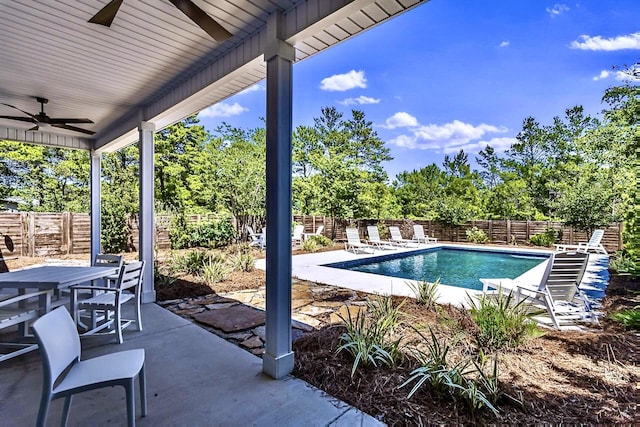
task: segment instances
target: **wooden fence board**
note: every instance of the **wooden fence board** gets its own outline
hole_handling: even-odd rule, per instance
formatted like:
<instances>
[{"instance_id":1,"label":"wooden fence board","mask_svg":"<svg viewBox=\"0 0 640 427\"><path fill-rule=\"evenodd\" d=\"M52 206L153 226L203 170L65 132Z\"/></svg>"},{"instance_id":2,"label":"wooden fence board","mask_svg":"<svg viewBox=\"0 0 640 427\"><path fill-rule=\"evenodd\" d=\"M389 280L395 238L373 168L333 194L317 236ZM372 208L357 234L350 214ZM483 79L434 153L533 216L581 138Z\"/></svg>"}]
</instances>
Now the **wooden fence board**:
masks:
<instances>
[{"instance_id":1,"label":"wooden fence board","mask_svg":"<svg viewBox=\"0 0 640 427\"><path fill-rule=\"evenodd\" d=\"M366 239L366 226L381 224L399 227L404 238L411 238L413 234L413 223L424 225L425 233L442 241L467 242L465 231L475 226L486 233L491 243L506 244L511 243L514 237L517 244L526 245L533 234L542 233L548 228L562 229L562 243L571 244L588 241L589 235L585 232L571 229L557 222L534 221L484 220L470 221L460 227L446 227L436 221L400 219L362 219L354 220L307 215L294 215L292 220L305 226L304 233L313 233L321 225L325 226L322 235L341 241L346 239L345 230L348 226L357 226L362 239ZM53 256L57 255L86 253L90 252L90 216L85 213L62 213L0 212L0 258L14 256ZM622 248L622 224L618 223L606 227L602 243L610 253ZM169 227L170 223L168 216L159 214L156 218L156 230L155 241L158 249L170 249ZM130 251L136 251L139 233L137 216L132 216L129 220L131 238L128 244ZM215 214L187 215L187 222L194 223L216 219ZM383 238L386 229L382 227Z\"/></svg>"}]
</instances>

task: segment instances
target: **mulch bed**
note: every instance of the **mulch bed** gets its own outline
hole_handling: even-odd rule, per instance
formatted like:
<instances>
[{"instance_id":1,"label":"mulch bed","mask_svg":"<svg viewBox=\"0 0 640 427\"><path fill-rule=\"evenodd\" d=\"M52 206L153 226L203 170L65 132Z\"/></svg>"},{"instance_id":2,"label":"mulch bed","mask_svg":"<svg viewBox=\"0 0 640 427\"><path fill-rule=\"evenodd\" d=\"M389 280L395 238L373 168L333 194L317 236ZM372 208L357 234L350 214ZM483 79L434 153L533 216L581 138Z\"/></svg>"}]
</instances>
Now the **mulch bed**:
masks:
<instances>
[{"instance_id":1,"label":"mulch bed","mask_svg":"<svg viewBox=\"0 0 640 427\"><path fill-rule=\"evenodd\" d=\"M504 350L499 353L499 379L501 388L505 394L497 403L500 413L497 417L487 409L474 414L460 401L456 402L446 393L438 393L426 386L410 398L406 397L414 384L399 388L409 377L409 372L417 366L409 355L396 368L359 368L351 377L352 359L345 352L336 353L344 327L336 326L328 327L299 339L293 345L296 356L294 375L338 398L391 425L462 424L538 424L542 423L601 424L640 423L640 337L638 332L626 331L614 322L604 318L601 329L593 331L551 331L517 349ZM449 306L441 306L439 310L429 310L407 301L402 308L407 324L431 326L439 338L453 343L456 335L457 341L451 350L454 357L472 356L477 353L464 331L471 327L462 311ZM612 276L604 309L638 306L639 282ZM409 327L405 327L402 334L408 342L419 340Z\"/></svg>"}]
</instances>

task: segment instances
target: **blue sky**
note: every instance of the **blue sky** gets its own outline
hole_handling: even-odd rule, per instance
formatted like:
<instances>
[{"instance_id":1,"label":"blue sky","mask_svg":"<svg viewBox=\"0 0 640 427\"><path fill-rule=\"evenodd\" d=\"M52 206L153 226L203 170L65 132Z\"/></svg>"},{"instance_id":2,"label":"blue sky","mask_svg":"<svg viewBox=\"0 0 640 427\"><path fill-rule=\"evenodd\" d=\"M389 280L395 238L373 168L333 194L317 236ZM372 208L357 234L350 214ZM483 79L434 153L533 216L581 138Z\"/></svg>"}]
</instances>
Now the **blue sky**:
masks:
<instances>
[{"instance_id":1,"label":"blue sky","mask_svg":"<svg viewBox=\"0 0 640 427\"><path fill-rule=\"evenodd\" d=\"M294 65L293 125L311 125L322 107L334 106L348 117L352 108L363 110L395 159L384 164L391 181L400 171L418 169L432 163L441 164L445 154L452 154L464 148L472 161L477 152L489 144L499 151L506 149L520 130L524 117L533 116L544 126L573 105L582 105L588 114L598 116L603 107L600 101L604 90L608 87L620 84L621 73L611 67L640 62L640 0L587 0L576 3L557 3L540 0L494 1L460 0L433 0L328 50ZM265 116L265 83L261 83L203 111L198 117L210 132L223 122L243 128L264 126L260 118Z\"/></svg>"}]
</instances>

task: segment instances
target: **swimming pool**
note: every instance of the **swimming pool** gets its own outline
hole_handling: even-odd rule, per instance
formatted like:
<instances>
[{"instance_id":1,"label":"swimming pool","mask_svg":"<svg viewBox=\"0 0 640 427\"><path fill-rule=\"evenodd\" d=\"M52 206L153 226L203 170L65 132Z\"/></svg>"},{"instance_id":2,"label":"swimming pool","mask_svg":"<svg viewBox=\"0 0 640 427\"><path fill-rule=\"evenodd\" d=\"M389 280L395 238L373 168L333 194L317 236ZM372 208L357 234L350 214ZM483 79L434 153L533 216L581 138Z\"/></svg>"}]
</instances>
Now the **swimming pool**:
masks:
<instances>
[{"instance_id":1,"label":"swimming pool","mask_svg":"<svg viewBox=\"0 0 640 427\"><path fill-rule=\"evenodd\" d=\"M440 283L453 286L476 290L482 290L482 284L478 278L515 278L543 262L549 257L545 254L521 252L513 252L473 249L437 247L404 253L388 254L383 256L326 264L324 266L412 280L425 280L433 282L440 277Z\"/></svg>"}]
</instances>

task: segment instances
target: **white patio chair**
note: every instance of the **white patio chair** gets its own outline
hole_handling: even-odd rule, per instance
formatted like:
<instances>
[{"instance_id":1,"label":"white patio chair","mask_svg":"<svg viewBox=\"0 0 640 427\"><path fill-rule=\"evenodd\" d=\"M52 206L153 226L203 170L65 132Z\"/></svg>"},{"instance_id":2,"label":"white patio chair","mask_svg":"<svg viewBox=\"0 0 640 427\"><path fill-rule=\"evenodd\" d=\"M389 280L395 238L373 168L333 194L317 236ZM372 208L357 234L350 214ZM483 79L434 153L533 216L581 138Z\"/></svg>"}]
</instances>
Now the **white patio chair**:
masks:
<instances>
[{"instance_id":1,"label":"white patio chair","mask_svg":"<svg viewBox=\"0 0 640 427\"><path fill-rule=\"evenodd\" d=\"M51 401L61 397L65 398L61 425L67 426L72 395L85 391L112 386L123 386L126 392L127 414L127 424L135 427L135 376L139 377L141 412L142 417L147 415L145 364L145 349L136 349L113 353L90 359L81 361L81 347L75 324L64 307L60 307L39 318L32 326L40 349L43 369L43 387L36 427L44 427ZM105 423L112 420L101 420Z\"/></svg>"},{"instance_id":2,"label":"white patio chair","mask_svg":"<svg viewBox=\"0 0 640 427\"><path fill-rule=\"evenodd\" d=\"M262 247L262 243L261 245L262 238L262 234L258 233L255 233L251 226L246 225L246 228L248 235L249 240L250 238L249 247L256 246Z\"/></svg>"},{"instance_id":3,"label":"white patio chair","mask_svg":"<svg viewBox=\"0 0 640 427\"><path fill-rule=\"evenodd\" d=\"M101 286L73 286L71 291L75 293L72 299L73 303L74 318L78 319L78 310L84 310L100 314L104 316L97 326L82 334L83 336L96 334L105 329L109 329L108 333L115 333L119 344L123 343L122 331L132 323L136 323L138 331L142 331L142 325L140 309L142 276L144 269L144 260L126 264L122 267L115 287ZM134 300L136 319L122 319L122 304ZM103 291L103 293L78 301L76 297L78 290L88 289L94 291Z\"/></svg>"},{"instance_id":4,"label":"white patio chair","mask_svg":"<svg viewBox=\"0 0 640 427\"><path fill-rule=\"evenodd\" d=\"M574 250L587 253L591 250L593 250L597 253L600 253L608 256L608 253L604 247L600 242L604 235L604 230L598 229L593 232L588 242L580 242L576 245L563 244L559 244L555 245L557 251L562 252Z\"/></svg>"},{"instance_id":5,"label":"white patio chair","mask_svg":"<svg viewBox=\"0 0 640 427\"><path fill-rule=\"evenodd\" d=\"M419 243L425 243L427 244L433 242L433 243L437 243L437 238L430 237L424 233L424 230L423 225L419 224L414 224L413 227L414 233L413 240Z\"/></svg>"},{"instance_id":6,"label":"white patio chair","mask_svg":"<svg viewBox=\"0 0 640 427\"><path fill-rule=\"evenodd\" d=\"M361 242L357 228L346 228L347 242L345 242L345 251L352 251L355 253L360 251L365 252L370 251L370 253L374 253L375 247L371 245Z\"/></svg>"}]
</instances>

